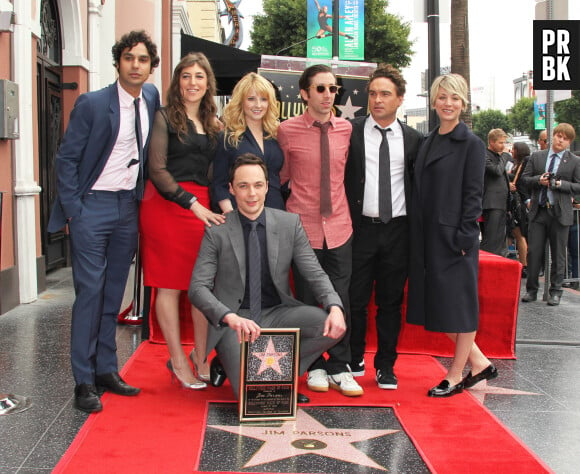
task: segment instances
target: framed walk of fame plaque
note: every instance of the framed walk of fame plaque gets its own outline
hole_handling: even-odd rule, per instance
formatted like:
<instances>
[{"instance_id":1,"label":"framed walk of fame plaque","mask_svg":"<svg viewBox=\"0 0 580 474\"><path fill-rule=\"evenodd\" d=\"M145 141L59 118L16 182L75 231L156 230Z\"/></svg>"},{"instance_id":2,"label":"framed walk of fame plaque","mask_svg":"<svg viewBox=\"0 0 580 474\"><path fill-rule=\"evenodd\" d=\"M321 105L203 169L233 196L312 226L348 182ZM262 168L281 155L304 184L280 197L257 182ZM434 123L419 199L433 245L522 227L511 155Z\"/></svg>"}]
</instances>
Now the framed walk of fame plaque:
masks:
<instances>
[{"instance_id":1,"label":"framed walk of fame plaque","mask_svg":"<svg viewBox=\"0 0 580 474\"><path fill-rule=\"evenodd\" d=\"M253 343L243 342L241 346L241 366L239 400L239 422L258 421L287 420L296 420L298 372L299 364L299 338L300 330L296 328L263 328L259 337Z\"/></svg>"}]
</instances>

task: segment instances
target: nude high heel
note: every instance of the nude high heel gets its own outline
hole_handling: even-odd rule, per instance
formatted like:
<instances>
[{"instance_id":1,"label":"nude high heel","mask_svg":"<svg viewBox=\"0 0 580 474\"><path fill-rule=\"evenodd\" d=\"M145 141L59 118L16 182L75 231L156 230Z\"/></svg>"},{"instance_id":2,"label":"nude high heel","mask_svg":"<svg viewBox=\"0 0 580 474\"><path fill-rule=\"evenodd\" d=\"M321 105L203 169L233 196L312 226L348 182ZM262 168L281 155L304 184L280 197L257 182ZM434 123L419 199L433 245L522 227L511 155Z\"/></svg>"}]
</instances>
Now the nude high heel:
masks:
<instances>
[{"instance_id":1,"label":"nude high heel","mask_svg":"<svg viewBox=\"0 0 580 474\"><path fill-rule=\"evenodd\" d=\"M176 381L179 382L184 389L198 390L206 388L207 384L204 382L196 379L196 381L192 383L187 383L183 381L178 377L173 368L171 360L168 360L166 365L168 369L171 373L172 383Z\"/></svg>"},{"instance_id":2,"label":"nude high heel","mask_svg":"<svg viewBox=\"0 0 580 474\"><path fill-rule=\"evenodd\" d=\"M195 348L193 348L189 355L189 357L193 364L195 370L195 374L197 378L205 382L209 382L210 380L210 374L201 374L199 371L196 361L196 355Z\"/></svg>"}]
</instances>

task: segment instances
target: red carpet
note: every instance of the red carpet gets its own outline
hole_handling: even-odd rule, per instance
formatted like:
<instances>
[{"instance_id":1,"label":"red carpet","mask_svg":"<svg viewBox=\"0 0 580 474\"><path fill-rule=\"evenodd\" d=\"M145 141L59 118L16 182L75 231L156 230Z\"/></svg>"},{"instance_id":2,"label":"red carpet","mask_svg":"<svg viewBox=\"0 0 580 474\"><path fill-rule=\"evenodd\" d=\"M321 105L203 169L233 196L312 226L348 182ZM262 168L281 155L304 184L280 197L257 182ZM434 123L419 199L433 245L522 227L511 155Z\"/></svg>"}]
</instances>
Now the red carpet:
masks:
<instances>
[{"instance_id":1,"label":"red carpet","mask_svg":"<svg viewBox=\"0 0 580 474\"><path fill-rule=\"evenodd\" d=\"M124 368L124 376L128 382L142 388L142 393L134 398L106 394L103 398L104 411L89 418L53 472L58 473L114 473L118 472L163 473L195 472L201 447L208 401L233 401L229 385L196 392L182 390L171 384L169 374L164 366L167 356L166 346L147 343L142 344ZM423 459L433 472L454 474L459 472L482 473L496 472L525 473L551 472L548 467L468 392L446 399L432 399L426 396L427 390L440 381L446 370L435 360L428 356L401 355L396 366L400 388L395 391L378 390L370 373L359 380L366 392L361 398L347 398L332 390L323 394L307 391L302 378L300 391L309 395L313 405L391 406ZM366 364L372 366L370 356Z\"/></svg>"},{"instance_id":2,"label":"red carpet","mask_svg":"<svg viewBox=\"0 0 580 474\"><path fill-rule=\"evenodd\" d=\"M481 251L480 255L479 284L480 321L476 341L487 357L497 359L515 359L515 340L521 276L521 266L519 262ZM398 346L398 353L419 354L448 357L453 356L454 346L444 334L425 331L422 326L406 324L404 312ZM190 313L190 304L185 292L182 296L180 313L182 332L182 342L193 344L193 330ZM367 333L367 351L376 351L376 330L374 320L376 309L373 301L369 305L369 321ZM150 341L164 343L164 339L156 319L154 308L154 293L151 300L150 323Z\"/></svg>"}]
</instances>

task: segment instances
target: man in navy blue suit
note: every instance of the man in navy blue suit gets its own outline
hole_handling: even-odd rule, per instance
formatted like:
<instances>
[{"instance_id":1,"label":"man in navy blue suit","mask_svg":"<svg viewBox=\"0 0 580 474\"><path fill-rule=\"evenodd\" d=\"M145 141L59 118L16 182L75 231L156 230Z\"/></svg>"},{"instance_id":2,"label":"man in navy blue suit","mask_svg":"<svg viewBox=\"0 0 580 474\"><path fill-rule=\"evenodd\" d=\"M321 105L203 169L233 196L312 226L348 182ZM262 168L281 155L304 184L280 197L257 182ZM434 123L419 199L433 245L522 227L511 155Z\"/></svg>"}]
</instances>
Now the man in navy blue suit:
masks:
<instances>
[{"instance_id":1,"label":"man in navy blue suit","mask_svg":"<svg viewBox=\"0 0 580 474\"><path fill-rule=\"evenodd\" d=\"M75 408L90 413L103 410L99 395L105 391L128 396L137 395L140 390L125 383L119 376L116 352L116 324L132 259L136 250L138 234L138 201L142 194L147 146L155 112L159 107L159 94L155 86L145 83L152 71L159 63L156 46L145 31L132 31L121 38L111 49L119 80L107 87L81 95L77 100L56 158L58 196L50 217L48 231L54 232L69 224L73 277L76 297L72 310L71 339L71 361L75 384Z\"/></svg>"}]
</instances>

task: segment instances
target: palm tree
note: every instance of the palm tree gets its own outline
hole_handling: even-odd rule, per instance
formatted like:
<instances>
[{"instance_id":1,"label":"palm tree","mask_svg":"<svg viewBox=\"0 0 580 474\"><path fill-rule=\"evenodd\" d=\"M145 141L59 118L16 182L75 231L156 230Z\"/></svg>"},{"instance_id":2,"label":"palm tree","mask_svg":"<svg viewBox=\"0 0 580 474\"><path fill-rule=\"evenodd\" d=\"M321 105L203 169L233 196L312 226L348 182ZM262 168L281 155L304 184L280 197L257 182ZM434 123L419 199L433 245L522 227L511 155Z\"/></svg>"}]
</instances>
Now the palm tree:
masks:
<instances>
[{"instance_id":1,"label":"palm tree","mask_svg":"<svg viewBox=\"0 0 580 474\"><path fill-rule=\"evenodd\" d=\"M451 72L462 75L470 86L470 61L469 38L468 9L468 0L451 0ZM470 128L472 127L471 108L471 104L468 104L468 108L462 115L462 119ZM470 88L468 94L469 103L471 101Z\"/></svg>"}]
</instances>

